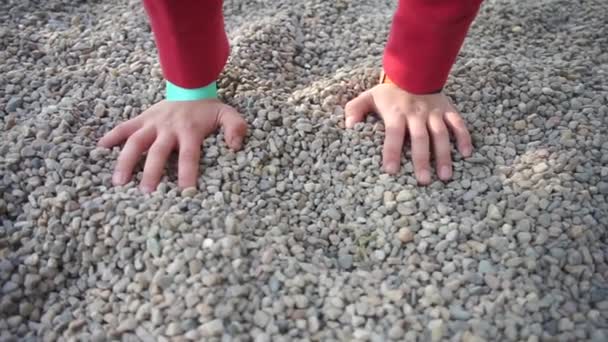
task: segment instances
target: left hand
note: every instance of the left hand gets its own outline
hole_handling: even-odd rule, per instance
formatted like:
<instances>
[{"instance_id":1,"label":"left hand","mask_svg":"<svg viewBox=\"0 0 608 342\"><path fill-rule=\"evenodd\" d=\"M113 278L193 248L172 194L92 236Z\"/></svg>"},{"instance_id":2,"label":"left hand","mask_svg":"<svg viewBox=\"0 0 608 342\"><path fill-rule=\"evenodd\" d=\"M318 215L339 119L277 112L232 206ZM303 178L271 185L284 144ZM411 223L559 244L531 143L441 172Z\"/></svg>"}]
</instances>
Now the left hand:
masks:
<instances>
[{"instance_id":1,"label":"left hand","mask_svg":"<svg viewBox=\"0 0 608 342\"><path fill-rule=\"evenodd\" d=\"M455 136L459 152L466 157L470 156L473 148L470 135L459 112L451 103L448 97L442 93L423 95L412 94L392 84L378 84L347 103L345 110L345 124L347 128L351 128L357 123L362 121L371 112L378 113L383 119L385 126L385 136L383 152L383 169L392 175L399 171L402 150L405 137L408 131L411 139L412 156L416 178L420 185L428 185L431 181L431 168L430 164L431 146L435 157L437 173L441 180L446 181L452 177L452 169L451 150L448 127Z\"/></svg>"}]
</instances>

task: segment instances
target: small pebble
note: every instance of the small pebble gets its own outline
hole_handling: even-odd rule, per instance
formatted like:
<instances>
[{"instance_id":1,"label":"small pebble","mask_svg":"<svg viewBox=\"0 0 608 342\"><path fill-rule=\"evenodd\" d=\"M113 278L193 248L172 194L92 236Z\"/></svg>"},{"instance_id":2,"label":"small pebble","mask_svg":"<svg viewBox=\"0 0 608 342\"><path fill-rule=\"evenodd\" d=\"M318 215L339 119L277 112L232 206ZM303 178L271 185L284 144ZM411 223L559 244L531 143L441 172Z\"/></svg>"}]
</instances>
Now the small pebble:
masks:
<instances>
[{"instance_id":1,"label":"small pebble","mask_svg":"<svg viewBox=\"0 0 608 342\"><path fill-rule=\"evenodd\" d=\"M401 228L397 234L397 239L403 243L407 243L413 241L414 239L414 235L412 231L408 228L404 228Z\"/></svg>"}]
</instances>

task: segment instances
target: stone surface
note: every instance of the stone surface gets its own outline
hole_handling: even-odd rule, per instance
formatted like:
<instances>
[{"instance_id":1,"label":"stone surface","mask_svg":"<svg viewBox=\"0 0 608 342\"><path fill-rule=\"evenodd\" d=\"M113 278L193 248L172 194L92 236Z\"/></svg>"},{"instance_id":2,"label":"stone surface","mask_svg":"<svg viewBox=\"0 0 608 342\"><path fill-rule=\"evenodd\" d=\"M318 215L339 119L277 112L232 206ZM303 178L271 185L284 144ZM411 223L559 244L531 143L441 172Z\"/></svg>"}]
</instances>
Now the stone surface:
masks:
<instances>
[{"instance_id":1,"label":"stone surface","mask_svg":"<svg viewBox=\"0 0 608 342\"><path fill-rule=\"evenodd\" d=\"M414 181L410 134L405 137L400 171L394 176L381 171L386 127L379 116L371 115L351 129L343 129L346 102L376 85L396 1L224 0L223 6L231 56L217 79L220 99L232 107L248 122L248 134L240 151L228 148L226 124L203 139L197 187L178 188L178 154L171 154L156 191L144 195L139 189L147 153L135 163L132 181L121 187L112 186L113 171L124 142L111 149L97 146L100 137L121 122L136 117L164 98L164 79L147 16L140 1L31 1L0 1L0 334L1 341L286 341L295 340L440 341L566 341L606 341L608 189L607 4L604 0L517 2L510 0L485 1L443 89L460 113L475 145L472 157L463 158L452 143L453 180L420 186Z\"/></svg>"}]
</instances>

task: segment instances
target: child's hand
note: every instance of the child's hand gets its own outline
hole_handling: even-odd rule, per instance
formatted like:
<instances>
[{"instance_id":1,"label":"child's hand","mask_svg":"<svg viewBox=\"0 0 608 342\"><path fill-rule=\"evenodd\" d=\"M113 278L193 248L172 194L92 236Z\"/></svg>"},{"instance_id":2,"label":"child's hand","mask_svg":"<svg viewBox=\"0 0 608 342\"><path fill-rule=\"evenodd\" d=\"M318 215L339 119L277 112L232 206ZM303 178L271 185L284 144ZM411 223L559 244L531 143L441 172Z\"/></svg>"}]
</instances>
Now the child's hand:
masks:
<instances>
[{"instance_id":1,"label":"child's hand","mask_svg":"<svg viewBox=\"0 0 608 342\"><path fill-rule=\"evenodd\" d=\"M204 139L222 126L225 132L225 141L230 148L237 150L241 148L247 129L247 124L235 109L217 100L200 100L198 101L181 101L177 102L161 101L148 109L137 117L120 124L108 133L99 141L99 145L108 148L127 140L125 145L120 154L113 177L113 184L122 185L129 181L135 166L144 152L148 151L141 183L141 189L146 192L151 192L156 188L162 176L165 165L173 149L179 149L178 176L178 183L181 188L192 187L197 185L201 145Z\"/></svg>"},{"instance_id":2,"label":"child's hand","mask_svg":"<svg viewBox=\"0 0 608 342\"><path fill-rule=\"evenodd\" d=\"M443 93L428 95L417 95L411 94L392 84L380 84L371 89L366 91L348 103L345 108L345 121L347 128L351 128L358 122L362 121L369 112L379 113L385 124L385 137L383 153L383 167L386 172L393 174L399 172L402 149L406 132L411 136L412 156L416 177L419 183L425 185L431 183L430 150L432 145L435 157L437 170L439 178L445 181L451 179L452 172L451 150L448 127L455 136L459 152L466 157L470 156L472 152L471 138L464 121L457 110Z\"/></svg>"}]
</instances>

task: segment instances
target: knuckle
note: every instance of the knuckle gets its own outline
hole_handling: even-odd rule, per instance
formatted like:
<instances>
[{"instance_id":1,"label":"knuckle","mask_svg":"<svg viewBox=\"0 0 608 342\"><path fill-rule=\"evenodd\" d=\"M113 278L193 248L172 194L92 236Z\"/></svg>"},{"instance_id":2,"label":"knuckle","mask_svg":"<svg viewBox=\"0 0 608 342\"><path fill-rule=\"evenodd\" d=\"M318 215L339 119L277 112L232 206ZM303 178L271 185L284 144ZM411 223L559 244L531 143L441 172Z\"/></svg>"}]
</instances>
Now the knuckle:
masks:
<instances>
[{"instance_id":1,"label":"knuckle","mask_svg":"<svg viewBox=\"0 0 608 342\"><path fill-rule=\"evenodd\" d=\"M438 161L439 168L445 167L450 168L452 168L452 164L451 160L447 159L446 160L442 160Z\"/></svg>"},{"instance_id":2,"label":"knuckle","mask_svg":"<svg viewBox=\"0 0 608 342\"><path fill-rule=\"evenodd\" d=\"M144 138L142 135L138 134L136 135L132 135L128 140L129 144L139 149L143 149L145 147L145 143Z\"/></svg>"},{"instance_id":3,"label":"knuckle","mask_svg":"<svg viewBox=\"0 0 608 342\"><path fill-rule=\"evenodd\" d=\"M456 129L461 130L465 130L466 128L464 122L460 119L456 119L458 120L454 120L454 125Z\"/></svg>"},{"instance_id":4,"label":"knuckle","mask_svg":"<svg viewBox=\"0 0 608 342\"><path fill-rule=\"evenodd\" d=\"M156 155L162 153L165 149L163 145L156 143L149 148L149 154L154 155Z\"/></svg>"},{"instance_id":5,"label":"knuckle","mask_svg":"<svg viewBox=\"0 0 608 342\"><path fill-rule=\"evenodd\" d=\"M424 142L427 140L427 132L426 132L421 129L417 129L419 130L413 130L411 133L410 132L412 141L419 143Z\"/></svg>"},{"instance_id":6,"label":"knuckle","mask_svg":"<svg viewBox=\"0 0 608 342\"><path fill-rule=\"evenodd\" d=\"M174 144L173 140L168 139L164 139L155 144L154 144L157 151L166 152L170 152L172 149L173 151Z\"/></svg>"},{"instance_id":7,"label":"knuckle","mask_svg":"<svg viewBox=\"0 0 608 342\"><path fill-rule=\"evenodd\" d=\"M142 182L149 183L153 183L156 179L160 178L160 175L162 172L164 165L159 165L156 159L151 159L151 163L147 160L146 159L146 164L144 168L142 178ZM149 160L150 156L148 156Z\"/></svg>"},{"instance_id":8,"label":"knuckle","mask_svg":"<svg viewBox=\"0 0 608 342\"><path fill-rule=\"evenodd\" d=\"M126 128L126 121L125 123L124 121L119 123L115 126L114 131L120 131L118 132L125 130Z\"/></svg>"},{"instance_id":9,"label":"knuckle","mask_svg":"<svg viewBox=\"0 0 608 342\"><path fill-rule=\"evenodd\" d=\"M451 149L449 145L450 144L437 144L435 147L434 151L438 158L445 161L450 159L450 153Z\"/></svg>"},{"instance_id":10,"label":"knuckle","mask_svg":"<svg viewBox=\"0 0 608 342\"><path fill-rule=\"evenodd\" d=\"M241 119L242 120L238 120L236 125L236 129L239 134L243 134L246 132L247 128L247 124L245 120Z\"/></svg>"},{"instance_id":11,"label":"knuckle","mask_svg":"<svg viewBox=\"0 0 608 342\"><path fill-rule=\"evenodd\" d=\"M241 137L241 138L245 136L247 132L247 125L243 126L239 124L240 125L234 125L230 127L226 127L225 130L226 138L232 139L237 137Z\"/></svg>"},{"instance_id":12,"label":"knuckle","mask_svg":"<svg viewBox=\"0 0 608 342\"><path fill-rule=\"evenodd\" d=\"M464 121L460 116L456 115L454 115L451 121L455 128L459 130L466 130L466 126Z\"/></svg>"},{"instance_id":13,"label":"knuckle","mask_svg":"<svg viewBox=\"0 0 608 342\"><path fill-rule=\"evenodd\" d=\"M433 135L437 138L445 139L448 135L448 131L446 127L442 125L440 126L436 126L431 128L431 131Z\"/></svg>"},{"instance_id":14,"label":"knuckle","mask_svg":"<svg viewBox=\"0 0 608 342\"><path fill-rule=\"evenodd\" d=\"M439 144L434 150L435 155L438 163L441 164L450 164L451 162L451 153L450 155L451 150L448 145L443 145L439 146Z\"/></svg>"},{"instance_id":15,"label":"knuckle","mask_svg":"<svg viewBox=\"0 0 608 342\"><path fill-rule=\"evenodd\" d=\"M125 153L121 153L119 157L115 166L115 172L122 173L129 173L132 171L129 167L128 157Z\"/></svg>"},{"instance_id":16,"label":"knuckle","mask_svg":"<svg viewBox=\"0 0 608 342\"><path fill-rule=\"evenodd\" d=\"M130 125L131 121L132 120L128 120L124 121L121 121L121 122L117 124L116 128L121 129L125 129Z\"/></svg>"},{"instance_id":17,"label":"knuckle","mask_svg":"<svg viewBox=\"0 0 608 342\"><path fill-rule=\"evenodd\" d=\"M429 163L429 159L427 154L426 156L417 156L412 158L414 166L418 169L424 169L428 168Z\"/></svg>"},{"instance_id":18,"label":"knuckle","mask_svg":"<svg viewBox=\"0 0 608 342\"><path fill-rule=\"evenodd\" d=\"M397 116L405 116L406 114L406 110L404 106L400 104L394 104L396 105L392 105L390 109L390 113Z\"/></svg>"},{"instance_id":19,"label":"knuckle","mask_svg":"<svg viewBox=\"0 0 608 342\"><path fill-rule=\"evenodd\" d=\"M122 122L115 126L108 134L112 134L121 136L125 136L128 132L129 131L126 122Z\"/></svg>"},{"instance_id":20,"label":"knuckle","mask_svg":"<svg viewBox=\"0 0 608 342\"><path fill-rule=\"evenodd\" d=\"M195 129L192 124L191 122L186 122L182 120L173 123L169 122L163 127L160 127L160 131L161 130L168 132L179 134L192 134L192 133Z\"/></svg>"},{"instance_id":21,"label":"knuckle","mask_svg":"<svg viewBox=\"0 0 608 342\"><path fill-rule=\"evenodd\" d=\"M401 154L399 153L401 152L399 147L394 144L385 144L384 149L384 151L385 155L389 156L393 156Z\"/></svg>"},{"instance_id":22,"label":"knuckle","mask_svg":"<svg viewBox=\"0 0 608 342\"><path fill-rule=\"evenodd\" d=\"M411 106L410 114L416 116L426 116L429 114L428 111L428 106L423 102L419 101L414 103Z\"/></svg>"},{"instance_id":23,"label":"knuckle","mask_svg":"<svg viewBox=\"0 0 608 342\"><path fill-rule=\"evenodd\" d=\"M405 123L399 121L395 121L389 120L390 121L385 121L385 129L384 127L386 137L389 138L397 138L403 136L404 136L405 132Z\"/></svg>"},{"instance_id":24,"label":"knuckle","mask_svg":"<svg viewBox=\"0 0 608 342\"><path fill-rule=\"evenodd\" d=\"M412 160L414 164L420 167L424 167L428 165L429 163L430 156L430 152L426 150L419 150L412 153Z\"/></svg>"},{"instance_id":25,"label":"knuckle","mask_svg":"<svg viewBox=\"0 0 608 342\"><path fill-rule=\"evenodd\" d=\"M454 134L462 138L468 139L469 135L469 132L465 125L454 126Z\"/></svg>"},{"instance_id":26,"label":"knuckle","mask_svg":"<svg viewBox=\"0 0 608 342\"><path fill-rule=\"evenodd\" d=\"M350 115L353 109L354 104L353 103L354 100L349 100L351 101L347 102L344 108L345 112L346 115Z\"/></svg>"},{"instance_id":27,"label":"knuckle","mask_svg":"<svg viewBox=\"0 0 608 342\"><path fill-rule=\"evenodd\" d=\"M199 149L192 147L184 147L180 149L180 158L187 160L191 160L196 159L199 153Z\"/></svg>"},{"instance_id":28,"label":"knuckle","mask_svg":"<svg viewBox=\"0 0 608 342\"><path fill-rule=\"evenodd\" d=\"M127 171L127 166L124 160L124 153L121 153L119 157L115 166L115 171L118 172L122 173Z\"/></svg>"}]
</instances>

